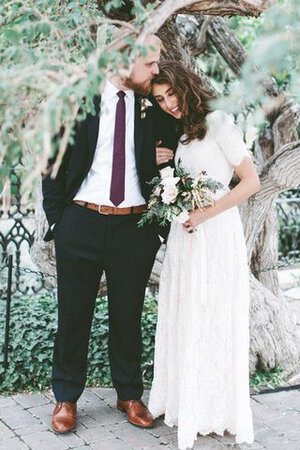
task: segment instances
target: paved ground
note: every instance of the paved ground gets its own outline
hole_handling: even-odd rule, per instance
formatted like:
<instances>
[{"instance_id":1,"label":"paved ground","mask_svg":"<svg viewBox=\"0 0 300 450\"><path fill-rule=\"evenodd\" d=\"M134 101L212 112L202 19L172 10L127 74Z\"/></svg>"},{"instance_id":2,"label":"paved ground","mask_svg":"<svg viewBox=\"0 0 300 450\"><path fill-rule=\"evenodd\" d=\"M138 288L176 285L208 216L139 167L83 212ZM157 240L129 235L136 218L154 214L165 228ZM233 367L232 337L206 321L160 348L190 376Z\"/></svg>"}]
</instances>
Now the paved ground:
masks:
<instances>
[{"instance_id":1,"label":"paved ground","mask_svg":"<svg viewBox=\"0 0 300 450\"><path fill-rule=\"evenodd\" d=\"M124 415L115 409L115 392L111 389L91 388L86 390L79 403L78 425L76 431L67 435L57 435L48 429L53 408L53 398L51 393L35 394L22 394L9 397L0 397L0 450L60 450L71 449L82 450L86 449L101 450L128 450L133 449L144 450L177 450L177 443L176 430L165 426L162 420L157 420L153 429L147 431L136 428L127 423ZM276 450L300 450L300 390L295 390L252 396L252 408L254 416L255 440L254 445L234 445L234 440L232 436L219 436L199 437L194 448L201 450L215 450L227 448L257 450L261 449ZM144 398L147 402L147 391Z\"/></svg>"}]
</instances>

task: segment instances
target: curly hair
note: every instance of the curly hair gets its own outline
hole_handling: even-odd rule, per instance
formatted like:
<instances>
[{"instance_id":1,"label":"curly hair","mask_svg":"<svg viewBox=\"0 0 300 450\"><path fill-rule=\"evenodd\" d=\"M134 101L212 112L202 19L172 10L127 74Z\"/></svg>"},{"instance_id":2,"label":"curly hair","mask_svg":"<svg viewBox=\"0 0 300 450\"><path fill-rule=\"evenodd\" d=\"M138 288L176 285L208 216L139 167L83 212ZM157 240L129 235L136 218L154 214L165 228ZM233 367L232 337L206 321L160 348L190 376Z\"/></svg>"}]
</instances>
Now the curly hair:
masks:
<instances>
[{"instance_id":1,"label":"curly hair","mask_svg":"<svg viewBox=\"0 0 300 450\"><path fill-rule=\"evenodd\" d=\"M160 72L152 79L152 84L167 84L171 87L178 99L178 102L182 115L181 119L183 131L186 137L181 143L187 144L194 139L202 140L205 136L207 131L206 119L206 115L213 111L208 102L215 98L215 94L204 87L203 82L199 76L179 62L175 60L167 60L159 63L159 68Z\"/></svg>"}]
</instances>

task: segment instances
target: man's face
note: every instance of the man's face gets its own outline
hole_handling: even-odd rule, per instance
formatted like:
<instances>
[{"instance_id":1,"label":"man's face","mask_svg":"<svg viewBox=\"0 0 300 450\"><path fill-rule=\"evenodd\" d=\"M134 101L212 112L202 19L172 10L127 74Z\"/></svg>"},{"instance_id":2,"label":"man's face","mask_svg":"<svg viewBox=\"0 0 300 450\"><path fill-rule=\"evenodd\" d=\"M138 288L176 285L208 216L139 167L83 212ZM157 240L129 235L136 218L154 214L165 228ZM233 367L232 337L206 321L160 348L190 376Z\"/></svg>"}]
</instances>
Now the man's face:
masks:
<instances>
[{"instance_id":1,"label":"man's face","mask_svg":"<svg viewBox=\"0 0 300 450\"><path fill-rule=\"evenodd\" d=\"M143 58L142 56L138 58L133 66L132 71L130 77L126 81L126 87L132 89L139 94L144 95L148 95L151 91L151 82L154 76L159 73L158 63L160 56L160 46L156 41L145 44L152 47L147 51L147 55Z\"/></svg>"}]
</instances>

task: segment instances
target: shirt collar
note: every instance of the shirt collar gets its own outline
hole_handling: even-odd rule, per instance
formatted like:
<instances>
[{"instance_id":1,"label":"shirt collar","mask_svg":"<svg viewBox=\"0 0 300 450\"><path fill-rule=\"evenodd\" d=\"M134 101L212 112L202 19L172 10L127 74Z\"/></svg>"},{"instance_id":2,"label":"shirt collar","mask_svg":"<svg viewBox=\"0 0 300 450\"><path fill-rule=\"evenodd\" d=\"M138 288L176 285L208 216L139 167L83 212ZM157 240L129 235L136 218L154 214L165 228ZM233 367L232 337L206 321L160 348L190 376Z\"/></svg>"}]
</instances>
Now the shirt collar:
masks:
<instances>
[{"instance_id":1,"label":"shirt collar","mask_svg":"<svg viewBox=\"0 0 300 450\"><path fill-rule=\"evenodd\" d=\"M121 90L116 87L108 80L107 80L103 90L102 95L103 100L109 101L110 100L116 98L116 94ZM127 96L129 100L133 100L134 98L134 91L129 89L124 89L125 95L126 93L125 99Z\"/></svg>"}]
</instances>

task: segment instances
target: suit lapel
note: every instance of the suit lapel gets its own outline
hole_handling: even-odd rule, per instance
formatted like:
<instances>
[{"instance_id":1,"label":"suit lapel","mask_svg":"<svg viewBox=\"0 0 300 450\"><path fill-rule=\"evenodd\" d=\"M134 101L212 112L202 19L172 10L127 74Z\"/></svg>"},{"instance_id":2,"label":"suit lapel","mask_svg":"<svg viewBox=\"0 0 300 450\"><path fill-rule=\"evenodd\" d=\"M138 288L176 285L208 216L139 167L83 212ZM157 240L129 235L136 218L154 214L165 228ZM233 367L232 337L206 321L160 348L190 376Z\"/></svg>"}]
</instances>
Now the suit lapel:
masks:
<instances>
[{"instance_id":1,"label":"suit lapel","mask_svg":"<svg viewBox=\"0 0 300 450\"><path fill-rule=\"evenodd\" d=\"M141 96L135 94L135 110L134 133L135 154L136 164L136 165L138 173L140 173L140 167L141 151L145 125L145 119L141 119Z\"/></svg>"},{"instance_id":2,"label":"suit lapel","mask_svg":"<svg viewBox=\"0 0 300 450\"><path fill-rule=\"evenodd\" d=\"M99 123L100 111L101 97L99 96L94 97L94 102L96 114L94 115L89 114L88 117L87 123L88 131L88 139L89 147L88 145L89 155L89 162L91 162L94 156L95 151L97 143L99 130Z\"/></svg>"}]
</instances>

